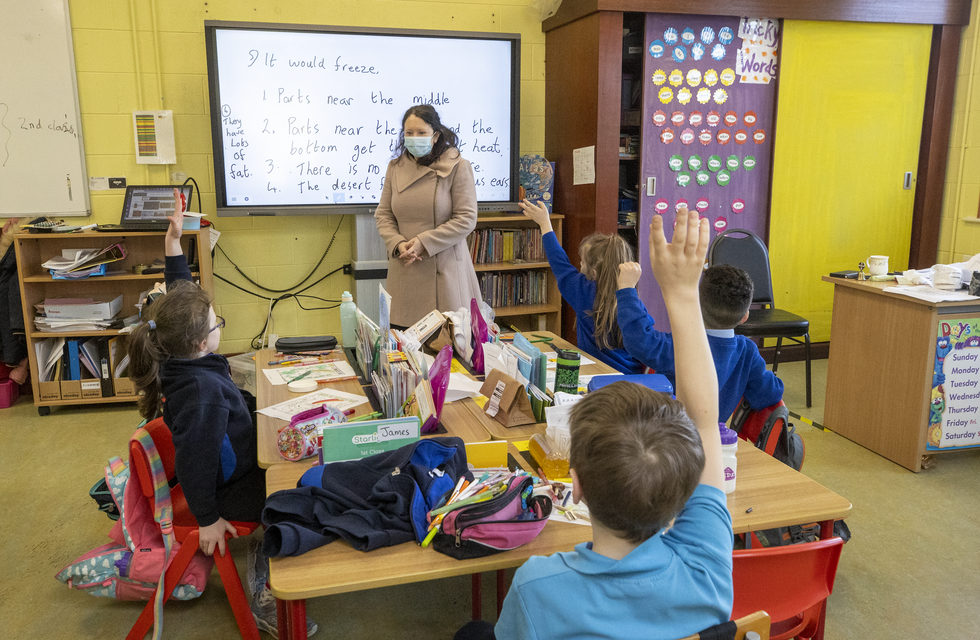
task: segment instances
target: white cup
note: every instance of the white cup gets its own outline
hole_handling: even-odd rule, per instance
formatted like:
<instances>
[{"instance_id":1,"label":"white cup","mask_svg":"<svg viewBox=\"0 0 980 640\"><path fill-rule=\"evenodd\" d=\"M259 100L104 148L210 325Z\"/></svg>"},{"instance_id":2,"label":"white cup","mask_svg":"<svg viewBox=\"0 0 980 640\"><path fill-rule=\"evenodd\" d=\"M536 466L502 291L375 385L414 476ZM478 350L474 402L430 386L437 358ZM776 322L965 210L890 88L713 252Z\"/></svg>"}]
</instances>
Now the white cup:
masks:
<instances>
[{"instance_id":1,"label":"white cup","mask_svg":"<svg viewBox=\"0 0 980 640\"><path fill-rule=\"evenodd\" d=\"M888 256L877 255L873 255L868 258L867 262L869 269L871 275L886 275L888 272Z\"/></svg>"}]
</instances>

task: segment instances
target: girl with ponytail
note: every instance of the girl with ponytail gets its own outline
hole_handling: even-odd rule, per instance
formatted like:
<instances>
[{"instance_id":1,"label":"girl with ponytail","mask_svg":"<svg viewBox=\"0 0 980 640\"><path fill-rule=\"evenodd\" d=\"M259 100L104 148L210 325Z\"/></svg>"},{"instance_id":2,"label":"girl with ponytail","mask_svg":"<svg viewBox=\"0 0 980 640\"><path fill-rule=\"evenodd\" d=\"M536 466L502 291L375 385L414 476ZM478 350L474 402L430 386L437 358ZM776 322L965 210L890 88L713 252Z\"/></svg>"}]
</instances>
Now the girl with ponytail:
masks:
<instances>
[{"instance_id":1,"label":"girl with ponytail","mask_svg":"<svg viewBox=\"0 0 980 640\"><path fill-rule=\"evenodd\" d=\"M624 350L622 334L617 322L617 280L619 265L634 261L633 250L620 236L596 233L584 238L579 247L581 270L576 270L554 234L548 210L542 202L535 204L526 200L519 204L525 215L539 225L542 232L542 242L562 296L576 313L577 348L626 374L637 374L645 372L645 366Z\"/></svg>"},{"instance_id":2,"label":"girl with ponytail","mask_svg":"<svg viewBox=\"0 0 980 640\"><path fill-rule=\"evenodd\" d=\"M160 414L173 435L176 475L191 511L199 525L201 550L209 556L216 551L225 555L225 534L238 535L229 521L259 522L265 502L265 473L257 463L257 430L245 397L232 380L227 359L216 353L225 319L216 316L208 293L194 282L180 244L183 220L183 203L175 189L175 209L165 239L165 293L144 305L142 322L131 335L128 344L131 378L140 394L139 411L149 420ZM258 567L258 577L248 585L254 594L251 606L258 628L276 633L275 598L266 586L267 560L250 551L249 570ZM308 635L317 628L310 620Z\"/></svg>"}]
</instances>

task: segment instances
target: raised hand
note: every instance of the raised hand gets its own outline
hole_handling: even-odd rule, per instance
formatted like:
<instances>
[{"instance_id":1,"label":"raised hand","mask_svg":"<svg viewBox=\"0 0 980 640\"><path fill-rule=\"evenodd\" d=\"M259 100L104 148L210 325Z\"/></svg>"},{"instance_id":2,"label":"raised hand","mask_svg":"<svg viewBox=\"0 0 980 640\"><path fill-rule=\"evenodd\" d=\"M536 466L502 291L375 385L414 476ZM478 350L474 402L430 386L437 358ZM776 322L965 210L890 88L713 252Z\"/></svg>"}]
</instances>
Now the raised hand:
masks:
<instances>
[{"instance_id":1,"label":"raised hand","mask_svg":"<svg viewBox=\"0 0 980 640\"><path fill-rule=\"evenodd\" d=\"M618 266L617 285L619 289L635 288L642 274L642 269L639 263L635 262L622 263Z\"/></svg>"}]
</instances>

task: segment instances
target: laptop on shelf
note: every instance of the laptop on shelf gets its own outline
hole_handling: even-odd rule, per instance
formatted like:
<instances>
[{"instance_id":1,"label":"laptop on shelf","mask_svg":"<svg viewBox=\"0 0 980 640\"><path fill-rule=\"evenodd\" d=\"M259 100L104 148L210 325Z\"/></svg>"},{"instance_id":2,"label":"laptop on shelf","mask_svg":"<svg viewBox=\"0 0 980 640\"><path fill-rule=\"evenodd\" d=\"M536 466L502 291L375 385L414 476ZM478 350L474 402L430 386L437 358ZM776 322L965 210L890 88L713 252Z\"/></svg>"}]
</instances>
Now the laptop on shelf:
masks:
<instances>
[{"instance_id":1,"label":"laptop on shelf","mask_svg":"<svg viewBox=\"0 0 980 640\"><path fill-rule=\"evenodd\" d=\"M175 185L127 185L120 222L118 225L99 225L97 231L117 231L121 230L142 231L166 231L169 225L168 216L173 215L175 209L174 192ZM177 187L186 198L185 202L190 205L193 188L191 184Z\"/></svg>"}]
</instances>

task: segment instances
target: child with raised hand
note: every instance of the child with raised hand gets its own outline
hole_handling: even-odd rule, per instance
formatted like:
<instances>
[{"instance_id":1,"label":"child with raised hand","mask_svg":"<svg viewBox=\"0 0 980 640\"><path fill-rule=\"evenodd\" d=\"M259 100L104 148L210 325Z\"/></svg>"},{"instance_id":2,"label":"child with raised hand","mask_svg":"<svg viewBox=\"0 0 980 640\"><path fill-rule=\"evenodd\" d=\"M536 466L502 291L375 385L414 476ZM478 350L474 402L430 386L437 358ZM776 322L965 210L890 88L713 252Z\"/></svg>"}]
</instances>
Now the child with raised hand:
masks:
<instances>
[{"instance_id":1,"label":"child with raised hand","mask_svg":"<svg viewBox=\"0 0 980 640\"><path fill-rule=\"evenodd\" d=\"M616 278L618 265L634 260L631 247L620 236L595 233L583 239L579 247L581 271L575 269L553 231L549 213L543 202L533 203L525 199L519 205L526 216L534 221L541 228L543 245L563 299L569 303L576 315L576 331L578 348L623 373L630 374L643 373L646 367L624 349L623 337L617 322Z\"/></svg>"},{"instance_id":2,"label":"child with raised hand","mask_svg":"<svg viewBox=\"0 0 980 640\"><path fill-rule=\"evenodd\" d=\"M778 403L783 395L783 382L768 369L755 343L745 336L736 335L734 328L746 320L753 295L753 284L746 271L730 265L716 265L704 270L698 289L705 330L707 334L719 383L719 418L726 422L743 397L753 410L760 410ZM654 321L638 297L635 287L641 276L641 266L632 261L619 266L617 301L617 319L623 333L625 347L632 356L658 373L674 381L675 349L671 334L656 330Z\"/></svg>"},{"instance_id":3,"label":"child with raised hand","mask_svg":"<svg viewBox=\"0 0 980 640\"><path fill-rule=\"evenodd\" d=\"M160 414L173 435L176 474L188 504L199 525L201 551L209 556L216 550L224 556L226 534L238 535L229 521L259 522L265 502L265 472L257 464L257 429L242 393L231 379L227 358L216 353L224 320L216 316L208 293L193 281L180 245L183 214L181 199L175 189L176 208L165 237L165 270L166 292L143 309L143 322L134 330L128 342L132 380L141 394L138 405L141 415L150 420ZM266 588L249 583L250 590L256 591L251 606L258 628L276 635L275 597ZM316 624L308 620L308 634L316 631Z\"/></svg>"},{"instance_id":4,"label":"child with raised hand","mask_svg":"<svg viewBox=\"0 0 980 640\"><path fill-rule=\"evenodd\" d=\"M593 637L656 640L674 640L729 620L732 604L732 523L726 504L717 411L717 383L700 313L697 286L709 240L708 222L681 209L671 243L665 242L661 216L654 217L649 239L652 269L660 284L674 331L678 400L635 384L620 381L589 394L573 408L570 416L572 499L589 503L594 541L577 545L573 551L531 558L517 571L494 630L496 639L553 639ZM455 638L492 637L490 626L470 623Z\"/></svg>"}]
</instances>

